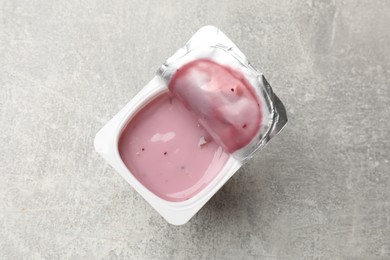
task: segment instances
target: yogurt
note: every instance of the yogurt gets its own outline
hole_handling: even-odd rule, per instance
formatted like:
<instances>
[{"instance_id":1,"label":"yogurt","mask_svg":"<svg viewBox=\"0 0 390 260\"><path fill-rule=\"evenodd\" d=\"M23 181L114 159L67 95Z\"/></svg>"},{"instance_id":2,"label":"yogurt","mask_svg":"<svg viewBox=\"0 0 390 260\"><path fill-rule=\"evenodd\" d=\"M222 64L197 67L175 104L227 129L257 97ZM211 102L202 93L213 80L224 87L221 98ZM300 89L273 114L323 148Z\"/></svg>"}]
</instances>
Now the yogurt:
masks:
<instances>
[{"instance_id":1,"label":"yogurt","mask_svg":"<svg viewBox=\"0 0 390 260\"><path fill-rule=\"evenodd\" d=\"M139 111L129 122L124 129L118 143L119 152L123 161L133 175L147 188L156 195L165 200L175 202L187 200L195 195L210 183L218 174L226 162L229 156L210 136L206 130L199 124L195 115L185 108L182 102L174 96L166 92L157 97Z\"/></svg>"}]
</instances>

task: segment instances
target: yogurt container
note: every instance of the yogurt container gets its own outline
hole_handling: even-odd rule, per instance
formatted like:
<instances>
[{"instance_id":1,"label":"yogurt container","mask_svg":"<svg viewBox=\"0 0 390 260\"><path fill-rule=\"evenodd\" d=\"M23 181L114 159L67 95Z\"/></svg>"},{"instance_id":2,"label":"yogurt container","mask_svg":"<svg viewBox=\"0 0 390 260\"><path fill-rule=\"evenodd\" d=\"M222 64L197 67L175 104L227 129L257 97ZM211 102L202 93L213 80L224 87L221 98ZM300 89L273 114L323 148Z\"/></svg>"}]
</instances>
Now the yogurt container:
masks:
<instances>
[{"instance_id":1,"label":"yogurt container","mask_svg":"<svg viewBox=\"0 0 390 260\"><path fill-rule=\"evenodd\" d=\"M97 133L94 142L95 150L168 222L175 225L182 225L189 221L201 208L229 179L236 171L284 127L287 121L286 111L283 105L274 93L262 74L252 67L245 56L230 39L217 28L212 26L205 26L195 33L190 40L161 66L152 80L117 114Z\"/></svg>"}]
</instances>

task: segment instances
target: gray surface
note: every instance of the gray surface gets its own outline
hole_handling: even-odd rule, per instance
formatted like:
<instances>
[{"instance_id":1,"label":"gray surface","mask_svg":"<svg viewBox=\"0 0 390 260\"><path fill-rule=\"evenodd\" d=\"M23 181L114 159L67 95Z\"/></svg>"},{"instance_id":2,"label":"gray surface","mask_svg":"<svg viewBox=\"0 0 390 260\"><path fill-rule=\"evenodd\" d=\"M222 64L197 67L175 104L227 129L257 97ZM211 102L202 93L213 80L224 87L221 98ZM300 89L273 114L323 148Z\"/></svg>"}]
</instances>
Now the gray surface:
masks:
<instances>
[{"instance_id":1,"label":"gray surface","mask_svg":"<svg viewBox=\"0 0 390 260\"><path fill-rule=\"evenodd\" d=\"M2 150L0 157L0 259L40 258L173 259L390 259L390 125L389 121L390 103L390 4L389 0L367 1L226 1L176 1L99 1L23 1L8 0L0 2L0 139ZM96 132L147 83L161 63L188 39L197 29L210 23L221 28L265 75L287 107L290 121L288 127L268 145L266 149L247 165L185 226L177 227L169 225L93 151L93 138Z\"/></svg>"}]
</instances>

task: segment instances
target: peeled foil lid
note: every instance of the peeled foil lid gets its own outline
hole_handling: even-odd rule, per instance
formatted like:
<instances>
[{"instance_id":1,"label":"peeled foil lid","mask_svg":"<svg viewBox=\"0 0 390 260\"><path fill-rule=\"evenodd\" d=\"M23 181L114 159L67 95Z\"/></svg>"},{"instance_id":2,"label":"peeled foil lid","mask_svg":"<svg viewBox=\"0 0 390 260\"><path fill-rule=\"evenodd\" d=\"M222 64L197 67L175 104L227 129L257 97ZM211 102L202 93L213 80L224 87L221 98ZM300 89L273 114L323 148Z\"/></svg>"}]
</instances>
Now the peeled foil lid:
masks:
<instances>
[{"instance_id":1,"label":"peeled foil lid","mask_svg":"<svg viewBox=\"0 0 390 260\"><path fill-rule=\"evenodd\" d=\"M211 135L226 151L231 153L235 158L243 163L249 159L284 127L287 122L287 116L285 108L281 101L273 92L265 77L250 64L245 56L230 39L217 28L212 26L206 26L201 29L180 49L163 64L156 73L169 85L177 72L182 68L191 63L201 60L210 60L211 64L216 63L232 71L237 71L239 75L243 75L243 81L247 82L251 92L258 100L260 116L250 110L238 108L237 112L239 116L233 120L235 124L242 124L242 130L251 130L254 128L249 128L250 124L260 120L260 124L251 138L243 146L241 140L243 136L235 135L237 140L229 139L228 135L224 136L223 131L216 119L221 119L214 117L206 118L205 108L215 106L213 100L220 98L214 95L214 98L206 99L207 93L210 93L209 89L199 89L199 91L189 88L190 93L183 98L193 106L188 108L193 111L198 118L200 123L209 131ZM203 93L205 95L200 103L193 102L195 98L199 99ZM230 132L235 133L240 133L240 129L236 127ZM248 123L242 123L243 118L248 118L252 121ZM229 107L220 107L218 110L228 111ZM233 100L237 103L246 100ZM235 109L233 105L231 109Z\"/></svg>"}]
</instances>

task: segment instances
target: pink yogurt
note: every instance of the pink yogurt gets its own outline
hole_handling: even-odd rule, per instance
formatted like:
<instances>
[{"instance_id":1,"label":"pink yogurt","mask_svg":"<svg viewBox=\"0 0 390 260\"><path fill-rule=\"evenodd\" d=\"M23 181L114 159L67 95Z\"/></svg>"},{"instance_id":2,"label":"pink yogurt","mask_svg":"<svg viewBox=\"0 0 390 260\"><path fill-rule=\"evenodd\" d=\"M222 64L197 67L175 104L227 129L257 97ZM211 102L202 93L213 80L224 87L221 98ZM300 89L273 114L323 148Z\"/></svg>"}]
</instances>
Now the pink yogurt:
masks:
<instances>
[{"instance_id":1,"label":"pink yogurt","mask_svg":"<svg viewBox=\"0 0 390 260\"><path fill-rule=\"evenodd\" d=\"M119 153L124 163L136 178L148 189L162 199L175 202L187 200L199 192L211 182L218 174L228 159L229 155L209 137L208 133L199 125L195 116L185 108L183 104L176 98L165 92L153 100L138 112L134 118L129 122L122 132L119 142Z\"/></svg>"}]
</instances>

